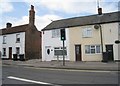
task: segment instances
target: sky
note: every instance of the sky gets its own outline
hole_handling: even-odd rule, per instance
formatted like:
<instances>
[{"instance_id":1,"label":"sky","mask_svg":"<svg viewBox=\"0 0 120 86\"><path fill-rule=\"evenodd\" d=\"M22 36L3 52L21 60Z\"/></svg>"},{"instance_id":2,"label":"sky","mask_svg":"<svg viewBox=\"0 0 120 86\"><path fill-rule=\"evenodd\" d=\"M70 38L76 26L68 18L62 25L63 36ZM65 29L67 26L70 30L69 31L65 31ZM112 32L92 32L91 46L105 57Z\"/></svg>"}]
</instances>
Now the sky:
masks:
<instances>
[{"instance_id":1,"label":"sky","mask_svg":"<svg viewBox=\"0 0 120 86\"><path fill-rule=\"evenodd\" d=\"M99 2L99 8L100 6L103 10L103 13L115 12L118 11L118 4L120 0L0 0L0 27L1 29L6 27L6 23L10 22L11 24L12 22L12 26L16 26L26 24L28 24L29 20L29 12L31 5L34 5L35 11L35 24L38 30L40 31L49 24L53 21L63 19L76 17L87 16L97 14L97 9L98 3L96 2Z\"/></svg>"}]
</instances>

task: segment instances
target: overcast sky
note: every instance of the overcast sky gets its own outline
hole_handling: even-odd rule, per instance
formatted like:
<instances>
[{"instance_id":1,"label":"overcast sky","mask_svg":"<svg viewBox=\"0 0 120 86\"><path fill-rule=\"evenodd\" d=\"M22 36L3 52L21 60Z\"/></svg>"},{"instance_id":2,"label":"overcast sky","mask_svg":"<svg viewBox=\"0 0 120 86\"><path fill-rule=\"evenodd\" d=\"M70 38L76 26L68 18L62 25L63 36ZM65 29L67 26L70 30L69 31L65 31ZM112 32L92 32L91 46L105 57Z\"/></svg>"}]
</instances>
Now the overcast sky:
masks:
<instances>
[{"instance_id":1,"label":"overcast sky","mask_svg":"<svg viewBox=\"0 0 120 86\"><path fill-rule=\"evenodd\" d=\"M12 26L16 26L26 24L28 24L30 6L33 5L34 5L36 14L35 17L35 24L37 27L39 31L45 27L47 25L53 21L61 19L76 17L83 16L92 15L97 14L97 0L0 0L0 28L4 28L6 27L6 23L8 22L12 23ZM99 6L103 8L103 13L106 13L118 11L118 3L120 0L99 0Z\"/></svg>"}]
</instances>

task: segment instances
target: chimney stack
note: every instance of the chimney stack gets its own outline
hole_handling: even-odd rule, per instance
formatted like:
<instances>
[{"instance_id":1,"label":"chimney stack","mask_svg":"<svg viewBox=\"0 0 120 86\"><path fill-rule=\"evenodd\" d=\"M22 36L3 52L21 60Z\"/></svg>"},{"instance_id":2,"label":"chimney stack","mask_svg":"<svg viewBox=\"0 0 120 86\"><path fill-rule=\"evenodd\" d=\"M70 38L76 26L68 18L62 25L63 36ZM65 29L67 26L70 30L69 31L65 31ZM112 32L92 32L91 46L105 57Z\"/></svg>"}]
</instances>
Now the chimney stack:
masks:
<instances>
[{"instance_id":1,"label":"chimney stack","mask_svg":"<svg viewBox=\"0 0 120 86\"><path fill-rule=\"evenodd\" d=\"M8 28L12 27L12 24L11 23L7 23L6 26L6 28Z\"/></svg>"},{"instance_id":2,"label":"chimney stack","mask_svg":"<svg viewBox=\"0 0 120 86\"><path fill-rule=\"evenodd\" d=\"M29 12L29 23L30 25L34 25L35 21L35 14L34 7L35 6L31 5L31 8Z\"/></svg>"},{"instance_id":3,"label":"chimney stack","mask_svg":"<svg viewBox=\"0 0 120 86\"><path fill-rule=\"evenodd\" d=\"M98 8L98 15L102 15L102 8Z\"/></svg>"}]
</instances>

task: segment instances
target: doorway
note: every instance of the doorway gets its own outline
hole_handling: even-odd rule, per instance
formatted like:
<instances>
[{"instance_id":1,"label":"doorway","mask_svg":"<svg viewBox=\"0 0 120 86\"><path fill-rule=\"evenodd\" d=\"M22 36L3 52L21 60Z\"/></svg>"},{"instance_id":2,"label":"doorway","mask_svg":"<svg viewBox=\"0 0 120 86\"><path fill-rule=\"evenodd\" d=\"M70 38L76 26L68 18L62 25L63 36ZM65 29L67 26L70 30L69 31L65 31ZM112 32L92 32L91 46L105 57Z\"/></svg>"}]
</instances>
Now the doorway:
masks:
<instances>
[{"instance_id":1,"label":"doorway","mask_svg":"<svg viewBox=\"0 0 120 86\"><path fill-rule=\"evenodd\" d=\"M108 61L114 61L113 50L113 45L106 45L106 51L108 54Z\"/></svg>"},{"instance_id":2,"label":"doorway","mask_svg":"<svg viewBox=\"0 0 120 86\"><path fill-rule=\"evenodd\" d=\"M12 59L12 47L9 47L9 59Z\"/></svg>"},{"instance_id":3,"label":"doorway","mask_svg":"<svg viewBox=\"0 0 120 86\"><path fill-rule=\"evenodd\" d=\"M82 61L81 52L81 45L75 45L75 51L76 61Z\"/></svg>"},{"instance_id":4,"label":"doorway","mask_svg":"<svg viewBox=\"0 0 120 86\"><path fill-rule=\"evenodd\" d=\"M51 53L51 46L45 46L45 61L51 61L52 60Z\"/></svg>"}]
</instances>

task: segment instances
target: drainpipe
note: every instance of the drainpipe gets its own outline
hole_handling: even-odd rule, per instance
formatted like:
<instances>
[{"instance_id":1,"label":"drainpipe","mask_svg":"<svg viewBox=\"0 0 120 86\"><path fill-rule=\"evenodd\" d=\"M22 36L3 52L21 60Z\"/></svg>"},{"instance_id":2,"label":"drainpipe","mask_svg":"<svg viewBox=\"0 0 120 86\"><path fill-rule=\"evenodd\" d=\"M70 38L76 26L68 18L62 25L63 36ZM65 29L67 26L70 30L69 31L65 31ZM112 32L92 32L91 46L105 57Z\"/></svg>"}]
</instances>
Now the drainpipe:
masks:
<instances>
[{"instance_id":1,"label":"drainpipe","mask_svg":"<svg viewBox=\"0 0 120 86\"><path fill-rule=\"evenodd\" d=\"M102 55L102 60L103 58L103 40L102 29L101 25L99 23L100 31L101 45Z\"/></svg>"}]
</instances>

